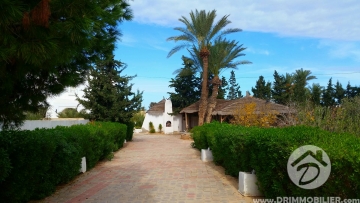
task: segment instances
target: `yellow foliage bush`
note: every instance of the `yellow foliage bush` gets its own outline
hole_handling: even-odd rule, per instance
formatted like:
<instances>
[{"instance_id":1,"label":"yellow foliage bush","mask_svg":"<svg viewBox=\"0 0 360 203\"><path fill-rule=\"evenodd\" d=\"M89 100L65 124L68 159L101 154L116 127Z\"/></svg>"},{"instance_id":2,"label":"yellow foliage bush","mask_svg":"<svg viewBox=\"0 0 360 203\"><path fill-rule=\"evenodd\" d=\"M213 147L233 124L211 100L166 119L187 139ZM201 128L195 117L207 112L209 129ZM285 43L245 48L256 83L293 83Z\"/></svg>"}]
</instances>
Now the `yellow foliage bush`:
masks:
<instances>
[{"instance_id":1,"label":"yellow foliage bush","mask_svg":"<svg viewBox=\"0 0 360 203\"><path fill-rule=\"evenodd\" d=\"M277 119L277 112L275 111L270 110L268 105L265 104L261 106L257 107L256 103L252 102L239 106L233 113L233 117L232 122L233 124L242 125L247 127L251 126L264 127L269 127L275 124L275 123Z\"/></svg>"}]
</instances>

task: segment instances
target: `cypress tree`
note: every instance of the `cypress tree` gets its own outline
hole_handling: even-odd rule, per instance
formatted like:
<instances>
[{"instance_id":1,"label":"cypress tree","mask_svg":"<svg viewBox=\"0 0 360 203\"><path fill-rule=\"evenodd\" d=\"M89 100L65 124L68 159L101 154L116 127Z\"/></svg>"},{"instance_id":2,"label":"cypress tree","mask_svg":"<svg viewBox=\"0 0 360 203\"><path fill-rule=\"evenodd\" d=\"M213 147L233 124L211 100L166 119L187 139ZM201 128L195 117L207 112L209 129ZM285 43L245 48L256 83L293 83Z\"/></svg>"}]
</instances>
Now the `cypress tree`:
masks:
<instances>
[{"instance_id":1,"label":"cypress tree","mask_svg":"<svg viewBox=\"0 0 360 203\"><path fill-rule=\"evenodd\" d=\"M332 78L330 78L328 82L327 88L323 90L322 97L322 105L325 106L333 106L335 104L334 93L334 88L332 82Z\"/></svg>"},{"instance_id":2,"label":"cypress tree","mask_svg":"<svg viewBox=\"0 0 360 203\"><path fill-rule=\"evenodd\" d=\"M227 99L229 100L238 99L236 98L241 98L243 97L241 91L240 92L240 87L236 82L235 72L232 69L228 84L229 85L228 90Z\"/></svg>"},{"instance_id":3,"label":"cypress tree","mask_svg":"<svg viewBox=\"0 0 360 203\"><path fill-rule=\"evenodd\" d=\"M335 101L337 105L341 104L342 99L345 97L345 92L344 88L343 88L341 83L338 80L336 84L335 83L334 98L337 100Z\"/></svg>"},{"instance_id":4,"label":"cypress tree","mask_svg":"<svg viewBox=\"0 0 360 203\"><path fill-rule=\"evenodd\" d=\"M256 82L255 88L252 88L253 96L257 98L268 100L272 99L271 98L271 83L269 82L265 82L264 77L262 76L260 76L258 80Z\"/></svg>"},{"instance_id":5,"label":"cypress tree","mask_svg":"<svg viewBox=\"0 0 360 203\"><path fill-rule=\"evenodd\" d=\"M225 98L227 91L228 87L228 83L225 77L223 76L222 75L221 84L219 88L219 91L217 97L217 99L225 99Z\"/></svg>"},{"instance_id":6,"label":"cypress tree","mask_svg":"<svg viewBox=\"0 0 360 203\"><path fill-rule=\"evenodd\" d=\"M88 77L87 76L88 84L84 91L83 99L78 97L77 99L84 107L90 111L90 118L99 121L107 121L124 123L128 123L134 114L141 109L142 96L142 92L132 92L132 84L128 83L136 76L121 76L121 73L125 70L126 66L125 64L113 59L101 62L93 68L92 68Z\"/></svg>"},{"instance_id":7,"label":"cypress tree","mask_svg":"<svg viewBox=\"0 0 360 203\"><path fill-rule=\"evenodd\" d=\"M196 102L200 99L201 85L201 78L196 75L196 69L193 65L193 61L186 58L187 57L182 57L184 67L178 71L178 73L175 78L171 78L169 87L174 88L174 92L168 92L173 105L173 113L176 114L180 112L184 108Z\"/></svg>"}]
</instances>

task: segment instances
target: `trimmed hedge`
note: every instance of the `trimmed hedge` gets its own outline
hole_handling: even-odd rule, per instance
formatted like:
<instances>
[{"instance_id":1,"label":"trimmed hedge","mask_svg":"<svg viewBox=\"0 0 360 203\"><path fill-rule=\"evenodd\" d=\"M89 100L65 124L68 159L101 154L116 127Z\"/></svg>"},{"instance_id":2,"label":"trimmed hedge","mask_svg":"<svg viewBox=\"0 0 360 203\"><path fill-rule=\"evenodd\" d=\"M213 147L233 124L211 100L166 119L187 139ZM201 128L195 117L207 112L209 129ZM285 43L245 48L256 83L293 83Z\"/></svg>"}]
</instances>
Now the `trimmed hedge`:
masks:
<instances>
[{"instance_id":1,"label":"trimmed hedge","mask_svg":"<svg viewBox=\"0 0 360 203\"><path fill-rule=\"evenodd\" d=\"M4 202L25 202L34 199L41 199L51 194L56 189L56 185L68 182L78 175L82 157L86 156L87 165L87 169L93 168L99 160L106 158L111 158L112 152L117 150L123 146L127 128L124 124L105 122L96 122L85 125L76 125L68 127L58 127L51 129L37 129L33 131L4 131L0 132L0 199Z\"/></svg>"},{"instance_id":2,"label":"trimmed hedge","mask_svg":"<svg viewBox=\"0 0 360 203\"><path fill-rule=\"evenodd\" d=\"M126 138L127 141L132 141L134 129L135 126L134 122L130 122L132 121L125 123L127 127Z\"/></svg>"},{"instance_id":3,"label":"trimmed hedge","mask_svg":"<svg viewBox=\"0 0 360 203\"><path fill-rule=\"evenodd\" d=\"M221 124L216 122L197 127L192 130L192 136L194 140L194 147L200 149L211 148L213 153L214 162L221 165L225 168L227 174L234 176L238 176L239 171L245 171L249 172L254 169L257 175L259 188L267 198L275 198L281 196L297 196L301 197L316 196L338 196L344 198L360 198L360 139L350 134L331 133L318 128L301 126L281 128L264 128L236 126L228 124ZM307 190L297 187L290 179L287 174L287 161L293 151L304 145L314 145L323 149L329 156L331 163L331 173L329 179L321 187L311 190Z\"/></svg>"}]
</instances>

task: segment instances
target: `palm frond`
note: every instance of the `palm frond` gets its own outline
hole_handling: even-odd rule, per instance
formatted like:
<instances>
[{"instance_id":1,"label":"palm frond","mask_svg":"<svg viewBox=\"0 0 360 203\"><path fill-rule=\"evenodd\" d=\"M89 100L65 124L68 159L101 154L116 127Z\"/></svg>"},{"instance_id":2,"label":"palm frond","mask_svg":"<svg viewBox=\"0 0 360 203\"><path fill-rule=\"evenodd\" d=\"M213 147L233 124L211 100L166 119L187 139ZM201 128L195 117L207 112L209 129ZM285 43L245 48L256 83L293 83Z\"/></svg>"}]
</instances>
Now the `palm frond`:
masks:
<instances>
[{"instance_id":1,"label":"palm frond","mask_svg":"<svg viewBox=\"0 0 360 203\"><path fill-rule=\"evenodd\" d=\"M168 54L167 58L171 57L172 55L185 47L190 46L187 44L183 44L179 45L175 47L171 50L170 51Z\"/></svg>"}]
</instances>

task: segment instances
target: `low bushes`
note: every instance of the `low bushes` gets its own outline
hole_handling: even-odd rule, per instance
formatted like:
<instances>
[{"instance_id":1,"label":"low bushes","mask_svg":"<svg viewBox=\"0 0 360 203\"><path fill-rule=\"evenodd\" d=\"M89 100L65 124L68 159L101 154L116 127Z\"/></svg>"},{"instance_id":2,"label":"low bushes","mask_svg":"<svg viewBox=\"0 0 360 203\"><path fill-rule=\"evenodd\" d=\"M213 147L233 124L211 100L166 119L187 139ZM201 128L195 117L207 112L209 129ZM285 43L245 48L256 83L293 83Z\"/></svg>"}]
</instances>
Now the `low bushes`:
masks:
<instances>
[{"instance_id":1,"label":"low bushes","mask_svg":"<svg viewBox=\"0 0 360 203\"><path fill-rule=\"evenodd\" d=\"M131 141L133 137L133 135L135 123L130 121L131 122L127 122L126 124L127 128L126 135L126 139L127 141Z\"/></svg>"},{"instance_id":2,"label":"low bushes","mask_svg":"<svg viewBox=\"0 0 360 203\"><path fill-rule=\"evenodd\" d=\"M344 198L360 198L360 182L360 138L349 134L332 133L318 128L300 126L281 128L264 128L236 126L228 124L212 123L193 128L192 135L194 142L194 146L199 149L211 148L213 153L214 161L223 166L228 174L237 176L239 171L248 171L255 170L259 181L259 188L267 198L275 198L279 196L338 196ZM329 178L326 183L317 189L309 190L301 189L292 183L287 173L287 162L289 157L294 150L304 145L314 145L323 149L329 156L331 163L331 173Z\"/></svg>"},{"instance_id":3,"label":"low bushes","mask_svg":"<svg viewBox=\"0 0 360 203\"><path fill-rule=\"evenodd\" d=\"M58 127L51 129L37 129L33 131L4 131L0 132L0 199L5 202L25 202L31 199L39 199L47 196L55 190L56 185L70 181L79 173L81 157L86 157L87 165L88 169L94 167L99 160L106 158L111 158L112 152L122 147L126 136L126 125L117 123L100 122L96 122L85 125L76 125L69 127Z\"/></svg>"}]
</instances>

